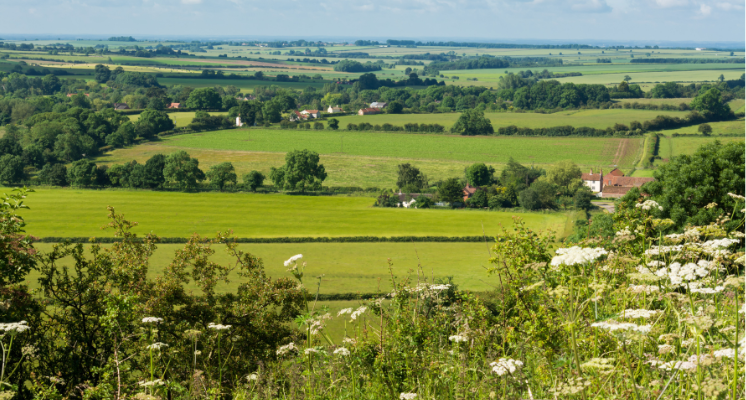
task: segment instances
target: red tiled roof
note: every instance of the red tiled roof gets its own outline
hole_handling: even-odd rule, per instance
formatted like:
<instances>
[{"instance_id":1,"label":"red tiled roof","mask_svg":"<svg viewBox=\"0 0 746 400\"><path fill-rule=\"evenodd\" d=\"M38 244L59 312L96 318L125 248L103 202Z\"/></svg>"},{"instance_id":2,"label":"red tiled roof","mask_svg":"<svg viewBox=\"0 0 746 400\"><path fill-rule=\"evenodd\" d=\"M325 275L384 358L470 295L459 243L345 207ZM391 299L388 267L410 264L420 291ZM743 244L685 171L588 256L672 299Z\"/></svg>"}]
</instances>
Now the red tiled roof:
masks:
<instances>
[{"instance_id":1,"label":"red tiled roof","mask_svg":"<svg viewBox=\"0 0 746 400\"><path fill-rule=\"evenodd\" d=\"M585 181L600 181L601 179L601 174L584 173L581 175L581 179Z\"/></svg>"},{"instance_id":2,"label":"red tiled roof","mask_svg":"<svg viewBox=\"0 0 746 400\"><path fill-rule=\"evenodd\" d=\"M608 175L619 176L624 176L624 173L620 170L617 168L614 169L608 173Z\"/></svg>"}]
</instances>

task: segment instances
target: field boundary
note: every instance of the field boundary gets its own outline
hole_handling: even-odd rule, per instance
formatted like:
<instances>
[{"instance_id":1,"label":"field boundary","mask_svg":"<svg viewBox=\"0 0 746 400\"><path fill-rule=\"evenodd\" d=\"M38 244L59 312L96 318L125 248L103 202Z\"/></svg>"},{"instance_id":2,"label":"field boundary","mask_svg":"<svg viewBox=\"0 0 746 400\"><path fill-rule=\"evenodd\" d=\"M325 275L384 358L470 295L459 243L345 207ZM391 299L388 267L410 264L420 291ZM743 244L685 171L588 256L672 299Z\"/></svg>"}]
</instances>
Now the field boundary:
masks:
<instances>
[{"instance_id":1,"label":"field boundary","mask_svg":"<svg viewBox=\"0 0 746 400\"><path fill-rule=\"evenodd\" d=\"M389 237L367 236L352 236L348 237L282 237L260 238L232 238L230 242L241 243L367 243L390 242L483 242L489 237L494 239L494 236L457 236L453 237L445 236L395 236ZM74 244L83 243L117 243L122 242L122 238L116 237L42 237L35 240L38 243L70 243ZM158 239L158 243L167 244L179 244L186 243L192 238L186 237L162 237ZM204 238L203 242L209 241L209 238ZM137 241L142 241L142 238L138 238Z\"/></svg>"}]
</instances>

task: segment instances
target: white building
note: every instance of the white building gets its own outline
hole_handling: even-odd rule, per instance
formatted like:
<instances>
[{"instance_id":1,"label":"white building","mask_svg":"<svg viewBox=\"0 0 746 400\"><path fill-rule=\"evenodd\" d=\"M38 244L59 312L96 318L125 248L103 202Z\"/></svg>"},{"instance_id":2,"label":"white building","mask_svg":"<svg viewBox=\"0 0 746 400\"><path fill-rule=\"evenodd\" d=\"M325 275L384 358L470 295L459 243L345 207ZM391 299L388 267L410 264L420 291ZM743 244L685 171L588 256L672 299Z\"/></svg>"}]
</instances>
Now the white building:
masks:
<instances>
[{"instance_id":1,"label":"white building","mask_svg":"<svg viewBox=\"0 0 746 400\"><path fill-rule=\"evenodd\" d=\"M581 177L585 185L589 187L594 193L602 192L603 186L603 171L601 170L599 174L594 174L592 168L589 173L583 173Z\"/></svg>"}]
</instances>

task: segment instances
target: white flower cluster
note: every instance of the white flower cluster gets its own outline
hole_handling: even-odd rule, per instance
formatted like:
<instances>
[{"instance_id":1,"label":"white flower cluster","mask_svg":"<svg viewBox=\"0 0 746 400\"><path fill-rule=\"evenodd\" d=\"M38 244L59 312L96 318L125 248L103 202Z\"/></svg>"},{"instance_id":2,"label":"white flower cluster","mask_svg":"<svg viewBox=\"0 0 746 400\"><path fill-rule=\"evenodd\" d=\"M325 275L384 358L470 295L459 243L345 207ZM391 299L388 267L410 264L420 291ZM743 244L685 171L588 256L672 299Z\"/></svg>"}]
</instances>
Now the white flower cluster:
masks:
<instances>
[{"instance_id":1,"label":"white flower cluster","mask_svg":"<svg viewBox=\"0 0 746 400\"><path fill-rule=\"evenodd\" d=\"M493 372L500 376L510 373L512 375L516 371L522 369L523 365L522 361L510 359L502 358L497 361L490 363Z\"/></svg>"},{"instance_id":2,"label":"white flower cluster","mask_svg":"<svg viewBox=\"0 0 746 400\"><path fill-rule=\"evenodd\" d=\"M642 325L642 326L632 323L621 323L611 320L603 322L597 322L590 325L593 327L595 327L613 332L619 330L631 331L638 332L643 334L647 334L651 331L652 327L651 325Z\"/></svg>"},{"instance_id":3,"label":"white flower cluster","mask_svg":"<svg viewBox=\"0 0 746 400\"><path fill-rule=\"evenodd\" d=\"M634 285L630 284L628 290L632 292L633 293L645 293L649 294L656 291L660 291L658 286L644 285Z\"/></svg>"},{"instance_id":4,"label":"white flower cluster","mask_svg":"<svg viewBox=\"0 0 746 400\"><path fill-rule=\"evenodd\" d=\"M628 236L632 234L632 233L630 230L629 226L626 226L625 228L615 233L616 236Z\"/></svg>"},{"instance_id":5,"label":"white flower cluster","mask_svg":"<svg viewBox=\"0 0 746 400\"><path fill-rule=\"evenodd\" d=\"M662 211L663 209L656 201L652 200L647 200L642 203L639 203L635 205L636 208L640 208L644 210L658 209L658 210Z\"/></svg>"},{"instance_id":6,"label":"white flower cluster","mask_svg":"<svg viewBox=\"0 0 746 400\"><path fill-rule=\"evenodd\" d=\"M0 323L0 332L17 333L21 333L31 328L26 323L26 321L21 321L13 323Z\"/></svg>"},{"instance_id":7,"label":"white flower cluster","mask_svg":"<svg viewBox=\"0 0 746 400\"><path fill-rule=\"evenodd\" d=\"M717 286L714 288L694 288L690 287L689 291L693 293L706 294L715 294L720 292L724 290L724 286Z\"/></svg>"},{"instance_id":8,"label":"white flower cluster","mask_svg":"<svg viewBox=\"0 0 746 400\"><path fill-rule=\"evenodd\" d=\"M227 330L231 328L231 325L224 325L211 323L209 324L208 325L208 329L213 329L218 331Z\"/></svg>"},{"instance_id":9,"label":"white flower cluster","mask_svg":"<svg viewBox=\"0 0 746 400\"><path fill-rule=\"evenodd\" d=\"M284 266L287 267L291 264L295 262L303 257L302 254L298 254L296 255L291 257L287 260L284 262Z\"/></svg>"},{"instance_id":10,"label":"white flower cluster","mask_svg":"<svg viewBox=\"0 0 746 400\"><path fill-rule=\"evenodd\" d=\"M468 337L463 335L453 335L449 337L449 340L454 342L457 343L466 342L468 341Z\"/></svg>"},{"instance_id":11,"label":"white flower cluster","mask_svg":"<svg viewBox=\"0 0 746 400\"><path fill-rule=\"evenodd\" d=\"M728 197L729 196L737 200L746 200L746 197L732 193L728 193Z\"/></svg>"},{"instance_id":12,"label":"white flower cluster","mask_svg":"<svg viewBox=\"0 0 746 400\"><path fill-rule=\"evenodd\" d=\"M294 344L293 342L283 346L280 346L276 352L276 354L281 356L291 352L294 351L298 351L298 349Z\"/></svg>"},{"instance_id":13,"label":"white flower cluster","mask_svg":"<svg viewBox=\"0 0 746 400\"><path fill-rule=\"evenodd\" d=\"M165 382L164 381L160 379L155 379L157 380L149 381L143 381L139 382L139 386L144 387L160 386L165 384Z\"/></svg>"},{"instance_id":14,"label":"white flower cluster","mask_svg":"<svg viewBox=\"0 0 746 400\"><path fill-rule=\"evenodd\" d=\"M722 253L722 249L723 250L729 247L734 244L738 243L741 240L725 238L721 239L711 240L701 244L701 248L705 253L710 254Z\"/></svg>"},{"instance_id":15,"label":"white flower cluster","mask_svg":"<svg viewBox=\"0 0 746 400\"><path fill-rule=\"evenodd\" d=\"M326 314L318 316L314 318L309 319L308 322L310 326L310 331L311 335L315 335L321 332L326 326L326 321L332 318L331 314L327 313Z\"/></svg>"},{"instance_id":16,"label":"white flower cluster","mask_svg":"<svg viewBox=\"0 0 746 400\"><path fill-rule=\"evenodd\" d=\"M159 342L156 342L146 347L149 350L160 350L161 348L165 348L169 347L167 344Z\"/></svg>"},{"instance_id":17,"label":"white flower cluster","mask_svg":"<svg viewBox=\"0 0 746 400\"><path fill-rule=\"evenodd\" d=\"M417 394L415 393L401 393L399 397L400 400L413 400L417 398Z\"/></svg>"},{"instance_id":18,"label":"white flower cluster","mask_svg":"<svg viewBox=\"0 0 746 400\"><path fill-rule=\"evenodd\" d=\"M350 355L350 351L346 348L344 347L340 347L336 349L335 349L333 353L335 355L348 356Z\"/></svg>"},{"instance_id":19,"label":"white flower cluster","mask_svg":"<svg viewBox=\"0 0 746 400\"><path fill-rule=\"evenodd\" d=\"M250 381L254 381L258 380L258 375L255 373L251 373L245 378Z\"/></svg>"},{"instance_id":20,"label":"white flower cluster","mask_svg":"<svg viewBox=\"0 0 746 400\"><path fill-rule=\"evenodd\" d=\"M142 319L142 323L157 323L155 324L162 322L163 320L162 318L154 317L146 317Z\"/></svg>"},{"instance_id":21,"label":"white flower cluster","mask_svg":"<svg viewBox=\"0 0 746 400\"><path fill-rule=\"evenodd\" d=\"M678 370L689 371L696 370L697 364L693 362L685 361L671 361L669 362L663 363L657 368L669 371L674 370Z\"/></svg>"},{"instance_id":22,"label":"white flower cluster","mask_svg":"<svg viewBox=\"0 0 746 400\"><path fill-rule=\"evenodd\" d=\"M623 312L623 317L635 319L640 318L649 319L662 311L659 310L633 309L628 309Z\"/></svg>"},{"instance_id":23,"label":"white flower cluster","mask_svg":"<svg viewBox=\"0 0 746 400\"><path fill-rule=\"evenodd\" d=\"M342 340L343 343L352 345L353 347L356 343L356 339L347 337Z\"/></svg>"},{"instance_id":24,"label":"white flower cluster","mask_svg":"<svg viewBox=\"0 0 746 400\"><path fill-rule=\"evenodd\" d=\"M569 248L561 248L556 251L557 256L553 257L551 263L552 266L556 267L564 264L569 266L577 264L583 264L591 262L609 253L604 248L583 248L576 246Z\"/></svg>"},{"instance_id":25,"label":"white flower cluster","mask_svg":"<svg viewBox=\"0 0 746 400\"><path fill-rule=\"evenodd\" d=\"M678 252L684 249L684 245L676 245L668 246L662 245L660 246L653 247L645 251L645 255L651 256L655 256L669 253L674 252Z\"/></svg>"},{"instance_id":26,"label":"white flower cluster","mask_svg":"<svg viewBox=\"0 0 746 400\"><path fill-rule=\"evenodd\" d=\"M307 348L304 350L304 354L308 355L311 354L315 354L319 353L319 350L316 348Z\"/></svg>"},{"instance_id":27,"label":"white flower cluster","mask_svg":"<svg viewBox=\"0 0 746 400\"><path fill-rule=\"evenodd\" d=\"M353 321L355 320L367 310L367 308L366 306L362 306L358 308L358 309L351 313L351 321Z\"/></svg>"}]
</instances>

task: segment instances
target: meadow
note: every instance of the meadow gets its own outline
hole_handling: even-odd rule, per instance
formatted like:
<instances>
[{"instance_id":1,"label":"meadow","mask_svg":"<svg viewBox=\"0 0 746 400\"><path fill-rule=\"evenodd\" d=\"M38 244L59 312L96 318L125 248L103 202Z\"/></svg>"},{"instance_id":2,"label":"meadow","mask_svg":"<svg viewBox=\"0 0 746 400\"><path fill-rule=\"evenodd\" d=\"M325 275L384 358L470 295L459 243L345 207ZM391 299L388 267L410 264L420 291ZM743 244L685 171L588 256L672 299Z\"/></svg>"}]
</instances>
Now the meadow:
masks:
<instances>
[{"instance_id":1,"label":"meadow","mask_svg":"<svg viewBox=\"0 0 746 400\"><path fill-rule=\"evenodd\" d=\"M675 156L686 154L692 154L700 147L715 140L722 142L720 143L739 142L743 142L744 138L742 137L705 137L701 136L675 137L668 136L660 138L659 155L663 160L663 162Z\"/></svg>"},{"instance_id":2,"label":"meadow","mask_svg":"<svg viewBox=\"0 0 746 400\"><path fill-rule=\"evenodd\" d=\"M30 195L26 202L31 208L22 212L34 235L41 237L75 237L110 236L97 228L106 224L107 206L112 206L129 219L141 223L134 231L138 233L153 232L163 237L187 237L195 233L211 236L217 232L232 229L237 237L330 237L353 236L462 236L495 235L500 232L500 225L511 225L513 213L477 210L409 209L374 208L372 198L364 197L271 195L262 194L209 192L203 193L120 190L40 189ZM563 232L568 216L562 212L519 214L535 229L554 229Z\"/></svg>"},{"instance_id":3,"label":"meadow","mask_svg":"<svg viewBox=\"0 0 746 400\"><path fill-rule=\"evenodd\" d=\"M196 112L175 112L167 114L174 123L176 127L184 127L191 123L195 116ZM139 118L139 113L134 115L127 115L132 122L136 122ZM213 116L220 115L227 115L227 112L210 112L209 114Z\"/></svg>"},{"instance_id":4,"label":"meadow","mask_svg":"<svg viewBox=\"0 0 746 400\"><path fill-rule=\"evenodd\" d=\"M728 135L743 135L746 131L744 123L744 117L729 121L713 122L707 123L712 127L713 131L712 134L717 135L721 134ZM664 135L669 136L674 133L685 134L700 134L698 131L700 125L694 125L681 128L661 131L660 133Z\"/></svg>"},{"instance_id":5,"label":"meadow","mask_svg":"<svg viewBox=\"0 0 746 400\"><path fill-rule=\"evenodd\" d=\"M618 109L590 109L586 110L570 110L547 114L528 112L524 113L504 112L485 112L485 117L489 119L496 131L499 127L514 125L519 127L542 128L571 125L577 127L585 126L600 129L604 129L618 123L628 124L633 121L641 122L653 119L659 115L666 115L684 117L688 112L677 111ZM383 114L362 116L356 115L350 115L338 117L340 128L346 128L348 123L358 124L365 122L374 125L388 123L398 126L402 126L407 123L442 124L447 130L457 121L462 113L455 112L453 113L431 114Z\"/></svg>"},{"instance_id":6,"label":"meadow","mask_svg":"<svg viewBox=\"0 0 746 400\"><path fill-rule=\"evenodd\" d=\"M253 129L236 129L167 137L162 140L162 145L183 148L242 151L283 152L306 149L323 154L335 154L415 159L451 160L458 161L496 163L506 163L510 157L522 163L544 165L571 158L580 165L609 165L632 166L637 155L638 143L641 139L565 137L560 138L493 136L466 137L449 135L415 134L321 130L317 131Z\"/></svg>"}]
</instances>

